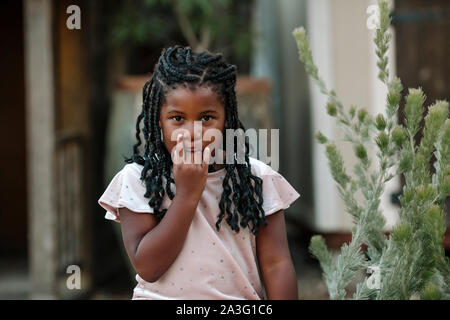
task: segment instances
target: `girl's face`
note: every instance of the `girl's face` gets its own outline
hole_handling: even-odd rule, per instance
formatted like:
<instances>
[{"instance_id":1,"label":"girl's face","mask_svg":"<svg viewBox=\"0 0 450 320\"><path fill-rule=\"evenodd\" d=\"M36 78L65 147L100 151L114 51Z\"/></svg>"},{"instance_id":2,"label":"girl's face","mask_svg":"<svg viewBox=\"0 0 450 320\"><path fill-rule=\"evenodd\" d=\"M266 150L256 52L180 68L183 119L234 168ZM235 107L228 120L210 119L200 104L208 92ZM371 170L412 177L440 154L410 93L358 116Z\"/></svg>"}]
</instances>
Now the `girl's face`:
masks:
<instances>
[{"instance_id":1,"label":"girl's face","mask_svg":"<svg viewBox=\"0 0 450 320\"><path fill-rule=\"evenodd\" d=\"M214 138L208 141L203 141L204 132L209 129L216 129L223 133L226 125L225 114L225 108L221 102L219 95L208 87L200 86L192 90L188 88L180 87L170 90L165 96L165 102L161 107L159 124L163 133L164 144L170 153L177 143L175 134L172 142L171 136L173 137L172 133L176 130L184 129L188 131L190 135L190 146L189 141L185 144L186 148L192 147L196 146L201 144L197 142L201 140L202 150L214 141ZM196 128L197 132L194 132L194 121L201 121L201 137L198 125ZM213 150L212 155L215 155Z\"/></svg>"}]
</instances>

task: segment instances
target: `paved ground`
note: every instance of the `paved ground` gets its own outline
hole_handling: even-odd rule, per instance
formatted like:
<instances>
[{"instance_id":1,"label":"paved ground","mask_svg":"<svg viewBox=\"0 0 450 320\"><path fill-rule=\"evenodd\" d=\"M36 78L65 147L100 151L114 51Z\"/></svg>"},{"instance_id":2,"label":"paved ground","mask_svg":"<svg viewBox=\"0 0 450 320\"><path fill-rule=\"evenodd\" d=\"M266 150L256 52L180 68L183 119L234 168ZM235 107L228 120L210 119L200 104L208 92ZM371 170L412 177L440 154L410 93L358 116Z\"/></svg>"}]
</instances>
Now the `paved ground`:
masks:
<instances>
[{"instance_id":1,"label":"paved ground","mask_svg":"<svg viewBox=\"0 0 450 320\"><path fill-rule=\"evenodd\" d=\"M309 235L305 235L304 237L296 238L289 237L289 242L292 256L298 279L299 299L328 299L328 295L326 287L321 277L321 272L316 261L311 258L307 250ZM22 256L14 256L5 258L4 256L0 262L0 299L29 299L30 285L28 278L28 274L26 258ZM132 288L117 281L117 283L111 282L110 285L99 288L93 293L90 299L130 299L132 294ZM294 232L288 232L288 234L297 234Z\"/></svg>"},{"instance_id":2,"label":"paved ground","mask_svg":"<svg viewBox=\"0 0 450 320\"><path fill-rule=\"evenodd\" d=\"M25 258L14 258L2 259L0 266L0 300L19 299L29 299L30 286L27 267ZM303 253L297 252L293 257L295 267L298 278L299 299L329 299L325 285L322 281L320 271L316 265L304 263ZM92 294L91 299L111 299L115 300L130 299L132 294L131 289L120 283L111 283L111 285L99 288Z\"/></svg>"},{"instance_id":3,"label":"paved ground","mask_svg":"<svg viewBox=\"0 0 450 320\"><path fill-rule=\"evenodd\" d=\"M0 261L0 299L4 300L9 299L28 299L30 288L28 278L28 272L27 268L26 261L23 257L19 256L12 256L7 258L3 257Z\"/></svg>"}]
</instances>

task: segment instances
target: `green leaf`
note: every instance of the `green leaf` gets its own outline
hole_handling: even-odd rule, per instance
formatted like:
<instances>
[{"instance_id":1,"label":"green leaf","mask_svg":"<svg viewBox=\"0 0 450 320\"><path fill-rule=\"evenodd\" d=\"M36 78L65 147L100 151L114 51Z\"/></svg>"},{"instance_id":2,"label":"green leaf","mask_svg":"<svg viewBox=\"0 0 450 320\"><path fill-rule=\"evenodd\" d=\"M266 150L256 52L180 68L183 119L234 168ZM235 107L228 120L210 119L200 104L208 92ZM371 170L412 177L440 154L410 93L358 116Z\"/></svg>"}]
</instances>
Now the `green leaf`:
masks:
<instances>
[{"instance_id":1,"label":"green leaf","mask_svg":"<svg viewBox=\"0 0 450 320\"><path fill-rule=\"evenodd\" d=\"M336 105L332 102L328 102L327 105L327 113L332 116L336 116L337 112L337 110Z\"/></svg>"},{"instance_id":2,"label":"green leaf","mask_svg":"<svg viewBox=\"0 0 450 320\"><path fill-rule=\"evenodd\" d=\"M330 167L332 175L335 181L345 189L346 185L350 180L345 171L343 160L341 154L333 143L328 143L326 146L326 152L328 160L328 163Z\"/></svg>"},{"instance_id":3,"label":"green leaf","mask_svg":"<svg viewBox=\"0 0 450 320\"><path fill-rule=\"evenodd\" d=\"M405 131L402 126L397 126L393 129L392 134L392 139L397 146L400 147L402 146L405 141L406 135Z\"/></svg>"},{"instance_id":4,"label":"green leaf","mask_svg":"<svg viewBox=\"0 0 450 320\"><path fill-rule=\"evenodd\" d=\"M387 148L389 142L389 138L385 132L383 131L384 132L380 132L376 139L376 142L379 148L382 152L384 152L388 149Z\"/></svg>"},{"instance_id":5,"label":"green leaf","mask_svg":"<svg viewBox=\"0 0 450 320\"><path fill-rule=\"evenodd\" d=\"M379 131L383 131L386 127L386 121L383 115L382 114L378 114L376 118L375 124L376 122L376 127Z\"/></svg>"},{"instance_id":6,"label":"green leaf","mask_svg":"<svg viewBox=\"0 0 450 320\"><path fill-rule=\"evenodd\" d=\"M425 100L425 96L421 89L422 88L414 89L410 88L409 93L406 98L405 112L405 116L406 126L409 132L411 137L414 137L417 132L419 128L419 124L422 118L423 110L423 105Z\"/></svg>"},{"instance_id":7,"label":"green leaf","mask_svg":"<svg viewBox=\"0 0 450 320\"><path fill-rule=\"evenodd\" d=\"M322 144L323 144L327 142L329 140L319 131L318 131L315 136L315 137L321 145Z\"/></svg>"},{"instance_id":8,"label":"green leaf","mask_svg":"<svg viewBox=\"0 0 450 320\"><path fill-rule=\"evenodd\" d=\"M367 159L367 153L365 147L361 144L359 144L355 146L355 155L360 159L364 161L368 160Z\"/></svg>"},{"instance_id":9,"label":"green leaf","mask_svg":"<svg viewBox=\"0 0 450 320\"><path fill-rule=\"evenodd\" d=\"M360 122L363 122L367 115L368 114L366 110L362 108L362 110L361 108L358 112L358 118Z\"/></svg>"}]
</instances>

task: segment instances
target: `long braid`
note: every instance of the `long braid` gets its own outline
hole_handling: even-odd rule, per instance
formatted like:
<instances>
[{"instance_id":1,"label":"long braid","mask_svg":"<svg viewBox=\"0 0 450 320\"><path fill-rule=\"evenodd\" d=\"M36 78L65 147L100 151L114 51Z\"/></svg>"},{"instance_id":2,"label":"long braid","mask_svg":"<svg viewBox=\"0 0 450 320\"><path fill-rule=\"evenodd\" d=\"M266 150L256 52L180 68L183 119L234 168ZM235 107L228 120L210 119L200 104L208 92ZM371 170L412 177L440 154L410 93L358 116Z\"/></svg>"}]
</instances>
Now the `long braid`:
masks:
<instances>
[{"instance_id":1,"label":"long braid","mask_svg":"<svg viewBox=\"0 0 450 320\"><path fill-rule=\"evenodd\" d=\"M159 219L163 218L167 210L160 207L166 194L171 200L175 196L171 186L175 184L171 174L173 170L173 165L170 154L162 140L159 123L160 111L165 99L165 94L178 86L187 86L192 87L204 85L218 93L225 108L226 119L229 129L245 129L239 119L235 92L236 78L236 66L228 64L223 60L222 54L212 54L208 52L194 53L189 47L175 46L163 50L150 80L144 85L142 110L137 119L136 128L136 137L138 141L133 147L133 155L124 161L128 163L135 162L144 166L141 175L141 180L145 181L146 191L144 197L149 198L149 204L153 209L153 214ZM225 163L226 173L222 183L223 191L219 203L220 212L217 217L216 228L220 231L220 225L226 214L226 223L236 232L252 224L251 232L256 235L261 222L267 225L263 208L262 187L262 179L252 174L249 159L249 144L246 137L245 142L245 164L236 164L236 159L230 164ZM138 147L142 144L139 125L142 120L144 124L143 132L145 140L144 156L139 155ZM236 143L232 152L236 153ZM165 186L163 186L163 176L165 180Z\"/></svg>"}]
</instances>

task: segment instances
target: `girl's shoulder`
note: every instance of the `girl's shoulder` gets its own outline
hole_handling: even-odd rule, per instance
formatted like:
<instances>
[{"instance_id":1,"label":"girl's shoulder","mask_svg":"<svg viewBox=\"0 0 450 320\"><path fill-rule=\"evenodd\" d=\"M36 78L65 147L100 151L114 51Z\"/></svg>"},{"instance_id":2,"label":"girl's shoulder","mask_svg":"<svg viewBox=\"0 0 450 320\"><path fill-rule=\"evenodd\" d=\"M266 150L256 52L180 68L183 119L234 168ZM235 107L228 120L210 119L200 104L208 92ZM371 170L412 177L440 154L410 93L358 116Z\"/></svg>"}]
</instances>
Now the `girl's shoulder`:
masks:
<instances>
[{"instance_id":1,"label":"girl's shoulder","mask_svg":"<svg viewBox=\"0 0 450 320\"><path fill-rule=\"evenodd\" d=\"M129 179L140 184L144 184L144 181L141 180L142 171L144 167L144 166L139 164L135 162L131 163L129 163L124 165L122 169L117 173L117 175L121 174L120 175L127 179ZM147 175L151 172L151 168L147 171Z\"/></svg>"},{"instance_id":2,"label":"girl's shoulder","mask_svg":"<svg viewBox=\"0 0 450 320\"><path fill-rule=\"evenodd\" d=\"M260 177L262 181L263 208L266 216L276 212L282 209L287 209L300 195L290 183L280 174L269 165L262 161L255 158L249 157L249 161L251 166L251 170L254 175Z\"/></svg>"},{"instance_id":3,"label":"girl's shoulder","mask_svg":"<svg viewBox=\"0 0 450 320\"><path fill-rule=\"evenodd\" d=\"M138 173L140 174L143 168L143 166L135 162L131 163L125 164L121 170L121 172L128 174L134 174Z\"/></svg>"},{"instance_id":4,"label":"girl's shoulder","mask_svg":"<svg viewBox=\"0 0 450 320\"><path fill-rule=\"evenodd\" d=\"M277 175L278 173L269 165L262 161L256 158L250 157L249 156L249 160L251 168L252 174L253 174L259 177L270 175Z\"/></svg>"},{"instance_id":5,"label":"girl's shoulder","mask_svg":"<svg viewBox=\"0 0 450 320\"><path fill-rule=\"evenodd\" d=\"M119 170L110 181L104 192L98 200L98 204L108 211L105 216L106 219L114 220L120 223L119 213L118 209L124 207L136 212L153 212L152 208L148 204L148 199L144 197L146 190L145 183L140 179L143 166L136 163L131 163L129 164L125 164L120 171Z\"/></svg>"},{"instance_id":6,"label":"girl's shoulder","mask_svg":"<svg viewBox=\"0 0 450 320\"><path fill-rule=\"evenodd\" d=\"M121 176L123 182L127 182L133 186L134 191L142 193L147 192L143 189L146 189L145 185L145 181L141 179L144 166L134 162L133 163L125 164L122 168L117 175ZM148 176L151 171L150 167L145 175ZM164 176L162 181L166 181Z\"/></svg>"}]
</instances>

